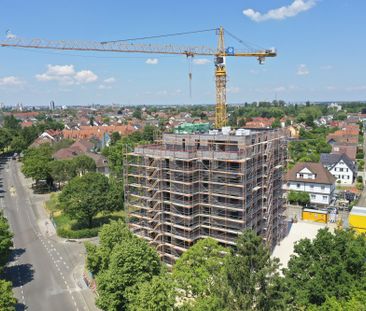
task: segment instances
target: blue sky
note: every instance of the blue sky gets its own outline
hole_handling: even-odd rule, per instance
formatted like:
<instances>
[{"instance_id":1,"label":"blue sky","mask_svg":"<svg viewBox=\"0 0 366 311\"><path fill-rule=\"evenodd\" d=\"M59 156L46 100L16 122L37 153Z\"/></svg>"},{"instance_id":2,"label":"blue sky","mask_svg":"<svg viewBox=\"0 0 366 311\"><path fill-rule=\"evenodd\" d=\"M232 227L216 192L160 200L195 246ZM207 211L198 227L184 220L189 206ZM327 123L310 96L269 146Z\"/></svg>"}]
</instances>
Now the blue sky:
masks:
<instances>
[{"instance_id":1,"label":"blue sky","mask_svg":"<svg viewBox=\"0 0 366 311\"><path fill-rule=\"evenodd\" d=\"M169 1L165 0L144 1L78 0L73 1L19 0L6 0L1 2L0 19L0 37L5 39L8 28L17 37L33 38L94 40L100 41L215 28L221 25L253 47L277 48L279 57L268 59L263 67L253 58L231 58L227 60L228 78L228 104L248 101L282 99L289 101L301 101L366 100L365 20L366 0L232 0L223 2L208 0ZM192 65L192 97L190 98L188 81L189 63L184 56L167 56L151 55L45 51L8 48L0 48L0 101L10 106L20 102L26 105L46 105L53 99L57 105L88 104L209 104L215 102L214 75L214 66L211 58L196 58ZM145 42L216 46L215 33L193 35L151 40ZM240 43L227 38L227 45L241 48Z\"/></svg>"}]
</instances>

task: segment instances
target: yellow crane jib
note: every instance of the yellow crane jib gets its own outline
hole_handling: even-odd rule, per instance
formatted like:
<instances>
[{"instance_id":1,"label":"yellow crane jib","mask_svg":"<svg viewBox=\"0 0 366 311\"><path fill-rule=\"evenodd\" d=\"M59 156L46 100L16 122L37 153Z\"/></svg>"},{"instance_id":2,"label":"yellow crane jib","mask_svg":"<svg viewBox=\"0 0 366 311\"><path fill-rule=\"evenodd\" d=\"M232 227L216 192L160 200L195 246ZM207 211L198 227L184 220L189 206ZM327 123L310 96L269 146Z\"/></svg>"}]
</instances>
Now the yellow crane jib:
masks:
<instances>
[{"instance_id":1,"label":"yellow crane jib","mask_svg":"<svg viewBox=\"0 0 366 311\"><path fill-rule=\"evenodd\" d=\"M263 64L266 57L275 57L277 54L274 49L253 51L243 51L237 50L232 47L225 48L224 39L224 28L222 27L215 29L218 38L218 43L217 48L213 48L205 46L181 46L170 44L161 45L159 44L153 44L135 43L133 40L151 38L156 38L200 32L212 31L213 29L190 32L172 34L130 39L111 41L97 42L91 41L69 40L26 39L20 38L13 35L8 37L6 40L0 41L0 47L32 48L37 49L50 49L55 50L105 52L128 53L168 54L177 55L184 55L188 57L201 56L213 56L215 67L216 100L215 117L215 127L219 129L227 124L226 78L227 74L226 67L226 57L256 57L260 65ZM230 35L241 43L242 41L226 31Z\"/></svg>"}]
</instances>

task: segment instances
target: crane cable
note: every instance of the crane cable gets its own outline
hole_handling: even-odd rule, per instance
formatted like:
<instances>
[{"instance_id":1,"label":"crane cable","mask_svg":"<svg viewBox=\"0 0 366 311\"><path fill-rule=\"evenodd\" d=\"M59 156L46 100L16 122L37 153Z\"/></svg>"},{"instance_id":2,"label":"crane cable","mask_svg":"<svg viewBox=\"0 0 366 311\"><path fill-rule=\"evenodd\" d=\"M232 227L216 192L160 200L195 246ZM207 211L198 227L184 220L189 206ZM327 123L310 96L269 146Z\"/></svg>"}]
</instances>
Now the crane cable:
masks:
<instances>
[{"instance_id":1,"label":"crane cable","mask_svg":"<svg viewBox=\"0 0 366 311\"><path fill-rule=\"evenodd\" d=\"M217 31L217 28L212 28L214 29L209 29L193 31L185 32L179 32L175 33L165 34L150 36L140 37L123 39L110 41L103 41L99 43L103 44L114 43L118 42L133 41L149 39L163 38L166 37L179 36L184 35L201 33L206 32Z\"/></svg>"}]
</instances>

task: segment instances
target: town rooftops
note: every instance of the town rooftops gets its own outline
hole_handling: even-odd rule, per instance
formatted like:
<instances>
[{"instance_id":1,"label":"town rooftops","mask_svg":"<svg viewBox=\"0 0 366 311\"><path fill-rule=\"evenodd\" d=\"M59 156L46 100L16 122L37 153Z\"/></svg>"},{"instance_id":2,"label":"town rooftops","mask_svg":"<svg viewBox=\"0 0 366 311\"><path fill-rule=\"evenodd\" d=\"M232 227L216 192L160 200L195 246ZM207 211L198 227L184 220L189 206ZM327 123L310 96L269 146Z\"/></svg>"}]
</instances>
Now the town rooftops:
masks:
<instances>
[{"instance_id":1,"label":"town rooftops","mask_svg":"<svg viewBox=\"0 0 366 311\"><path fill-rule=\"evenodd\" d=\"M329 172L321 163L307 162L301 162L296 164L292 169L288 171L285 177L286 181L292 181L297 182L299 181L307 183L331 184L334 184L336 180ZM298 173L306 169L312 173L316 177L312 178L304 178L298 177Z\"/></svg>"}]
</instances>

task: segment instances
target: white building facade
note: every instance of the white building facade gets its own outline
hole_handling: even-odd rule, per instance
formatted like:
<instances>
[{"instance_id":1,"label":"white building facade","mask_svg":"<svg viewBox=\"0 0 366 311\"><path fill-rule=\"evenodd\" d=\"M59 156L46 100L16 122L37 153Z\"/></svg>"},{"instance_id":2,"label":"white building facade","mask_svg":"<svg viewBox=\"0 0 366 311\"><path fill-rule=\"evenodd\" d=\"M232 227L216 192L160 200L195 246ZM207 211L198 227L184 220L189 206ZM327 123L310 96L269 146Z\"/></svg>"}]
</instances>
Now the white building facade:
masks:
<instances>
[{"instance_id":1,"label":"white building facade","mask_svg":"<svg viewBox=\"0 0 366 311\"><path fill-rule=\"evenodd\" d=\"M335 178L337 184L348 185L352 185L357 175L357 170L356 166L352 160L348 156L344 154L321 154L321 158L320 160L324 167L328 169L328 170Z\"/></svg>"},{"instance_id":2,"label":"white building facade","mask_svg":"<svg viewBox=\"0 0 366 311\"><path fill-rule=\"evenodd\" d=\"M293 191L307 192L309 195L311 204L322 205L330 205L334 198L335 185L335 181L334 177L330 175L328 171L319 163L297 163L294 168L287 173L285 185L284 183L283 188L286 192Z\"/></svg>"}]
</instances>

